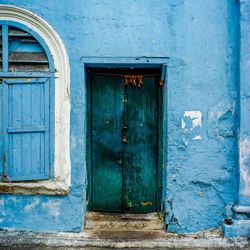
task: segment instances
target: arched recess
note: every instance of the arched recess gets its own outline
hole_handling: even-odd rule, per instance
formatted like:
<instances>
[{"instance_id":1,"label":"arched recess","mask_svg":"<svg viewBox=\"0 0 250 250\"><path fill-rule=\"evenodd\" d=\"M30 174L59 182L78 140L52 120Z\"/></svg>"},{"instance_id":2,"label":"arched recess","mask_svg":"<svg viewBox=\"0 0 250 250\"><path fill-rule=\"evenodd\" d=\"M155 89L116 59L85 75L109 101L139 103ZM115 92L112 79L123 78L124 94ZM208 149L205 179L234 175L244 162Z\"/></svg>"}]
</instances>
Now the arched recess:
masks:
<instances>
[{"instance_id":1,"label":"arched recess","mask_svg":"<svg viewBox=\"0 0 250 250\"><path fill-rule=\"evenodd\" d=\"M0 183L0 192L25 193L23 194L37 193L53 195L54 194L60 195L67 194L69 189L71 177L70 154L70 147L69 143L70 133L70 70L67 52L61 39L54 29L44 20L40 17L32 12L12 5L6 5L0 4L0 20L16 22L25 25L35 32L43 39L51 54L53 59L55 71L55 114L54 121L55 119L54 158L54 178L50 180L44 181L16 183L12 183L12 189L3 188L9 183Z\"/></svg>"}]
</instances>

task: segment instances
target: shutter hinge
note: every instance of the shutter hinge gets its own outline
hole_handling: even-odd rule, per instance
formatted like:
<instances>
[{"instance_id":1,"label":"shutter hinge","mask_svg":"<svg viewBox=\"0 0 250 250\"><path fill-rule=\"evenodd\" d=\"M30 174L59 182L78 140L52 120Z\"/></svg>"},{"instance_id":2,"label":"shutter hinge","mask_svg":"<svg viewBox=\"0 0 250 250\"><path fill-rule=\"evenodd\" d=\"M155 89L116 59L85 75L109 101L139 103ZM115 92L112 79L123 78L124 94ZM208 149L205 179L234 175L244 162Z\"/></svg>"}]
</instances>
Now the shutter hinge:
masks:
<instances>
[{"instance_id":1,"label":"shutter hinge","mask_svg":"<svg viewBox=\"0 0 250 250\"><path fill-rule=\"evenodd\" d=\"M4 151L3 158L3 170L2 181L5 182L9 179L7 177L7 173L6 166L7 168L6 159L6 154Z\"/></svg>"}]
</instances>

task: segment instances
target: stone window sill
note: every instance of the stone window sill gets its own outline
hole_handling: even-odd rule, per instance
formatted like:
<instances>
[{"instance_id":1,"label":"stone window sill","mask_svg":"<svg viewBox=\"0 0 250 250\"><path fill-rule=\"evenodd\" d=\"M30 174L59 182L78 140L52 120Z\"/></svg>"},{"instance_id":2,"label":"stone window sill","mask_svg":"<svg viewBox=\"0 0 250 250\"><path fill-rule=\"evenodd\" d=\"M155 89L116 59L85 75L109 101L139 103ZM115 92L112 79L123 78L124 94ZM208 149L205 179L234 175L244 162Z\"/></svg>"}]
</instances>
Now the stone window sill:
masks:
<instances>
[{"instance_id":1,"label":"stone window sill","mask_svg":"<svg viewBox=\"0 0 250 250\"><path fill-rule=\"evenodd\" d=\"M7 194L13 194L32 195L54 195L61 196L68 195L69 193L69 188L65 183L53 181L33 181L31 182L23 182L9 183L5 183L1 182L0 185L0 193Z\"/></svg>"}]
</instances>

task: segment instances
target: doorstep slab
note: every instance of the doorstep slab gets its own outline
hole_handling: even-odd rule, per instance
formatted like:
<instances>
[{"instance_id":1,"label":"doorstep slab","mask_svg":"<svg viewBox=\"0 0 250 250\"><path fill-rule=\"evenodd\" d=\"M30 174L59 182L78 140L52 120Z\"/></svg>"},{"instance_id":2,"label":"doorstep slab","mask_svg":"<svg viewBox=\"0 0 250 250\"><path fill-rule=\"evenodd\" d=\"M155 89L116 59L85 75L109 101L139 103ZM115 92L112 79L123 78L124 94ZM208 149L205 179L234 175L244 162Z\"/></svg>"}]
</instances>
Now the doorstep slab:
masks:
<instances>
[{"instance_id":1,"label":"doorstep slab","mask_svg":"<svg viewBox=\"0 0 250 250\"><path fill-rule=\"evenodd\" d=\"M108 213L92 212L88 212L85 219L85 230L106 231L147 231L160 230L165 231L165 225L163 221L163 217L157 213L141 214L126 214L114 213L116 214Z\"/></svg>"}]
</instances>

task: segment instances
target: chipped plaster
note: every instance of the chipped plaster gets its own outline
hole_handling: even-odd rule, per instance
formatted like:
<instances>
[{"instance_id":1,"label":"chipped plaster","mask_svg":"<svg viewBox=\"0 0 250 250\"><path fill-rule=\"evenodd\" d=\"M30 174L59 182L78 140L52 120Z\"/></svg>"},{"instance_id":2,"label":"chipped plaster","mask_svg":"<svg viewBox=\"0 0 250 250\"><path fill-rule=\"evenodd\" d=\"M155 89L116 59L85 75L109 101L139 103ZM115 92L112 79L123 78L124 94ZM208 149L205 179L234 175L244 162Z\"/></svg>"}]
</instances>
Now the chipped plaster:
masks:
<instances>
[{"instance_id":1,"label":"chipped plaster","mask_svg":"<svg viewBox=\"0 0 250 250\"><path fill-rule=\"evenodd\" d=\"M182 119L182 126L181 124L182 129L187 129L193 130L196 127L201 127L202 125L202 115L200 111L185 111ZM191 123L192 125L188 128L187 125L186 118L190 118L191 119Z\"/></svg>"},{"instance_id":2,"label":"chipped plaster","mask_svg":"<svg viewBox=\"0 0 250 250\"><path fill-rule=\"evenodd\" d=\"M250 196L250 172L249 168L250 158L250 138L241 138L239 142L239 159L240 165L239 163L240 169L240 176L242 189L240 192L243 194L241 195Z\"/></svg>"}]
</instances>

